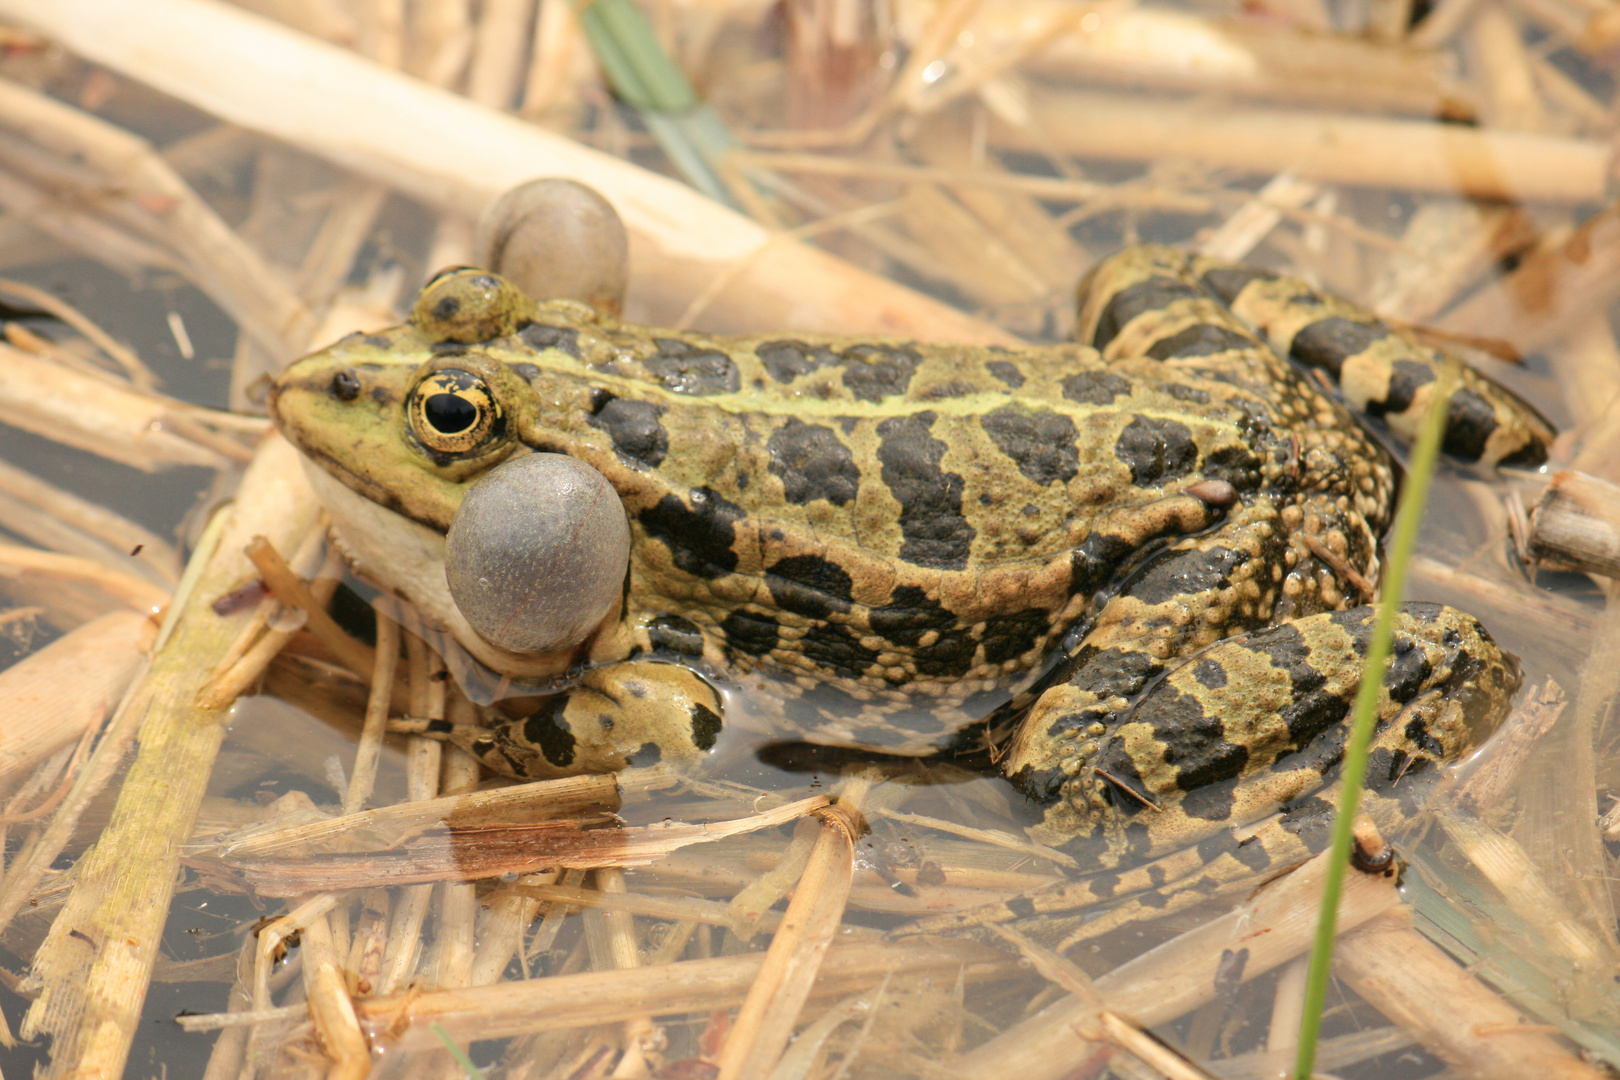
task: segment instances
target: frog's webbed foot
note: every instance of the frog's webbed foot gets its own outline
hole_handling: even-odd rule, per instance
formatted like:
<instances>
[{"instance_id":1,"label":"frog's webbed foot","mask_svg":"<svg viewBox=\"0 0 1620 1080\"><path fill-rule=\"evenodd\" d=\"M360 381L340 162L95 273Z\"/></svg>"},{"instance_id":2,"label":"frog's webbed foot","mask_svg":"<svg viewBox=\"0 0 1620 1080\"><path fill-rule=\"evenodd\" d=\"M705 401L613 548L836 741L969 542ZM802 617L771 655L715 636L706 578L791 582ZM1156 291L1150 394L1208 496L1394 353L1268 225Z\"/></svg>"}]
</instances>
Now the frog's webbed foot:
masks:
<instances>
[{"instance_id":1,"label":"frog's webbed foot","mask_svg":"<svg viewBox=\"0 0 1620 1080\"><path fill-rule=\"evenodd\" d=\"M454 724L444 721L409 720L389 726L393 730L419 734L453 743L478 758L490 770L522 780L607 772L664 762L680 767L695 767L715 745L722 727L722 704L717 690L690 669L674 664L651 661L628 661L589 670L569 690L537 699L538 707L524 717L495 717L488 726Z\"/></svg>"},{"instance_id":2,"label":"frog's webbed foot","mask_svg":"<svg viewBox=\"0 0 1620 1080\"><path fill-rule=\"evenodd\" d=\"M1108 737L1093 739L1092 769L1069 776L1033 837L1104 869L998 903L918 920L896 933L938 933L1012 922L1032 926L1043 940L1062 941L1061 948L1238 892L1326 848L1339 799L1337 772L1347 734L1347 722L1376 612L1364 607L1316 616L1224 641L1171 670L1137 698ZM1398 617L1360 806L1386 835L1393 835L1418 812L1440 772L1433 766L1454 759L1485 737L1506 712L1519 678L1515 662L1499 650L1473 617L1436 604L1406 604ZM1101 915L1076 915L1103 904L1114 905Z\"/></svg>"},{"instance_id":3,"label":"frog's webbed foot","mask_svg":"<svg viewBox=\"0 0 1620 1080\"><path fill-rule=\"evenodd\" d=\"M1246 834L1220 833L1196 845L1121 871L1104 871L1032 890L1002 902L921 918L893 931L892 936L967 931L991 925L1017 924L1036 928L1062 924L1055 936L1077 941L1130 923L1150 921L1254 885L1256 880L1305 859L1325 845L1328 831L1314 814L1298 822L1285 814ZM1089 909L1108 904L1115 905L1100 915Z\"/></svg>"}]
</instances>

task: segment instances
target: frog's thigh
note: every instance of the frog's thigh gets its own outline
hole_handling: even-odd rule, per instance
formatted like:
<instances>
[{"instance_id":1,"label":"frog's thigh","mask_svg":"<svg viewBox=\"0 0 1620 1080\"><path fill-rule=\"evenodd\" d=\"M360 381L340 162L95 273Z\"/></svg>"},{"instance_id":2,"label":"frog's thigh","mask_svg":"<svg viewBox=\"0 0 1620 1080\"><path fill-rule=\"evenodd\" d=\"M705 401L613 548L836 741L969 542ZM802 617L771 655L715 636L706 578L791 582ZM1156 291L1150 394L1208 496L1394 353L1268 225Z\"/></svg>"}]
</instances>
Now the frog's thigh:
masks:
<instances>
[{"instance_id":1,"label":"frog's thigh","mask_svg":"<svg viewBox=\"0 0 1620 1080\"><path fill-rule=\"evenodd\" d=\"M469 746L465 738L451 737L495 771L523 779L610 772L630 766L647 766L660 762L683 766L696 765L716 744L722 725L722 705L717 691L693 671L680 665L651 661L628 661L587 671L578 684L563 693L546 697L535 713L482 730Z\"/></svg>"},{"instance_id":2,"label":"frog's thigh","mask_svg":"<svg viewBox=\"0 0 1620 1080\"><path fill-rule=\"evenodd\" d=\"M1074 775L1095 753L1097 741L1142 689L1175 660L1219 639L1268 621L1282 582L1287 543L1275 507L1264 499L1239 509L1229 521L1211 534L1182 541L1138 567L1099 611L1091 629L1074 655L1073 669L1063 684L1048 689L1014 734L1002 763L1006 775L1032 798L1050 802L1066 777Z\"/></svg>"}]
</instances>

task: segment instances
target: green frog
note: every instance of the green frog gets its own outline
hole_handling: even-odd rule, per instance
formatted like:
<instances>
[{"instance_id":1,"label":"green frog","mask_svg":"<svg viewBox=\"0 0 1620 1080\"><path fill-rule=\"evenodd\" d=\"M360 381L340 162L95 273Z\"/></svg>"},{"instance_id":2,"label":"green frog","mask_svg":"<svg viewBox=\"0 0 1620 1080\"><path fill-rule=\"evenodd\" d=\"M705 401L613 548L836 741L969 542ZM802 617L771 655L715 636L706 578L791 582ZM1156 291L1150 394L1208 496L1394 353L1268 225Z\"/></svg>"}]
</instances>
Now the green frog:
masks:
<instances>
[{"instance_id":1,"label":"green frog","mask_svg":"<svg viewBox=\"0 0 1620 1080\"><path fill-rule=\"evenodd\" d=\"M784 333L724 337L624 323L571 300L533 301L492 272L459 268L428 283L405 325L348 338L287 368L271 397L279 429L303 451L341 543L360 573L409 600L480 662L518 686L548 690L527 713L464 729L433 721L415 729L459 742L494 769L521 778L701 756L714 744L726 711L710 680L766 674L785 734L912 755L936 749L987 714L999 770L1045 812L1033 836L1089 855L1103 872L1157 858L1207 866L1204 840L1283 810L1302 820L1337 762L1371 624L1370 591L1396 488L1393 460L1354 415L1377 416L1397 438L1409 436L1449 382L1445 450L1480 466L1542 463L1554 431L1530 406L1469 367L1296 278L1147 245L1103 262L1082 286L1077 344L1016 348ZM629 528L621 585L588 627L519 647L470 623L445 583L446 537L470 488L533 454L562 455L598 473ZM1470 615L1414 603L1401 615L1374 760L1374 795L1473 745L1498 720L1517 686L1516 668ZM577 615L570 572L539 576L532 588Z\"/></svg>"}]
</instances>

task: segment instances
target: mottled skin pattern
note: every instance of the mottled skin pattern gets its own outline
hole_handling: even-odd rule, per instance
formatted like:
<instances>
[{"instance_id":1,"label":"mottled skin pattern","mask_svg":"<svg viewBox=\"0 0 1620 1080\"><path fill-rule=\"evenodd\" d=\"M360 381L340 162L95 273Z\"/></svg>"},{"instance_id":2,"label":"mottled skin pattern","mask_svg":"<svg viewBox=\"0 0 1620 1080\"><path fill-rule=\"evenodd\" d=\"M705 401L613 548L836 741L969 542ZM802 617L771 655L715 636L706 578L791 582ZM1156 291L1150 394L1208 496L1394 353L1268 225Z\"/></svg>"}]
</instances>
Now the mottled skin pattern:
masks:
<instances>
[{"instance_id":1,"label":"mottled skin pattern","mask_svg":"<svg viewBox=\"0 0 1620 1080\"><path fill-rule=\"evenodd\" d=\"M377 335L355 335L288 368L272 401L281 430L345 488L435 534L445 531L469 483L514 452L566 452L598 468L621 496L633 530L624 607L576 649L544 657L495 656L486 642L462 644L520 677L560 673L580 663L655 666L637 656L662 655L718 673L780 674L783 720L810 738L916 752L930 747L1008 688L1023 693L1001 767L1049 812L1036 832L1047 842L1104 842L1104 866L1169 850L1308 794L1335 760L1338 725L1359 674L1354 626L1365 617L1343 568L1377 579L1377 541L1392 511L1393 465L1346 408L1295 363L1344 381L1348 400L1408 433L1453 362L1294 280L1144 246L1103 263L1083 290L1080 345L1019 349L781 334L723 338L618 323L571 302L532 303L492 274L463 270L429 284L408 323ZM1409 612L1407 650L1423 654L1427 670L1399 699L1419 725L1391 750L1415 766L1456 753L1502 707L1515 682L1507 663L1469 616L1427 607ZM1552 432L1528 405L1470 371L1450 415L1448 448L1468 461L1539 463ZM423 386L463 393L480 410L478 423L450 443L424 428ZM529 775L520 723L478 746L493 768ZM1275 729L1275 715L1298 696L1316 694L1325 726ZM671 740L691 737L690 690L676 704L651 693L644 709L668 711ZM361 569L433 609L377 560ZM1235 698L1268 703L1259 718L1234 719ZM1058 666L1032 691L1031 676L1057 652ZM1462 694L1471 723L1451 723ZM1265 634L1299 637L1291 653Z\"/></svg>"}]
</instances>

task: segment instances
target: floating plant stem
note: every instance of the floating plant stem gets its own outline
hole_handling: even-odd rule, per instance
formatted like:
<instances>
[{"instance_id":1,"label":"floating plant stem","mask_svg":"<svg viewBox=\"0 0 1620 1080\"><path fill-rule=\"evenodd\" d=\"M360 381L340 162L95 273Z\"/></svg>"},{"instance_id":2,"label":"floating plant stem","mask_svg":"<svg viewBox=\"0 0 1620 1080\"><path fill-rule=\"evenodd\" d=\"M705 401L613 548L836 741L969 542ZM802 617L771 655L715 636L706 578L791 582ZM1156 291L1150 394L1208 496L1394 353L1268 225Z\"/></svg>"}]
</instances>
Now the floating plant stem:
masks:
<instances>
[{"instance_id":1,"label":"floating plant stem","mask_svg":"<svg viewBox=\"0 0 1620 1080\"><path fill-rule=\"evenodd\" d=\"M448 1052L463 1071L468 1080L485 1080L485 1076L472 1061L469 1056L438 1022L434 1022L431 1026L434 1033L441 1041Z\"/></svg>"},{"instance_id":2,"label":"floating plant stem","mask_svg":"<svg viewBox=\"0 0 1620 1080\"><path fill-rule=\"evenodd\" d=\"M1295 1080L1310 1080L1325 1001L1340 898L1351 851L1353 822L1357 812L1368 759L1370 743L1375 732L1378 701L1391 648L1392 622L1399 606L1436 463L1454 384L1449 381L1436 385L1437 398L1425 417L1410 459L1405 485L1399 500L1376 619L1355 704L1352 725L1341 767L1341 791L1324 879L1319 920L1309 962L1303 1016L1294 1072Z\"/></svg>"}]
</instances>

